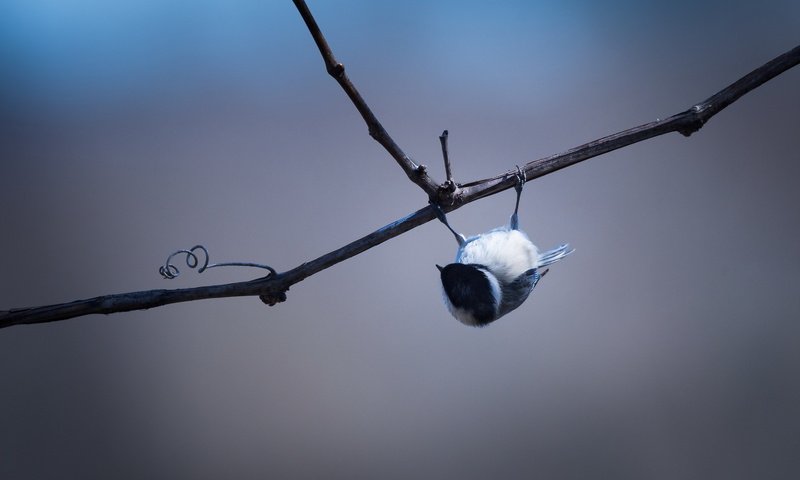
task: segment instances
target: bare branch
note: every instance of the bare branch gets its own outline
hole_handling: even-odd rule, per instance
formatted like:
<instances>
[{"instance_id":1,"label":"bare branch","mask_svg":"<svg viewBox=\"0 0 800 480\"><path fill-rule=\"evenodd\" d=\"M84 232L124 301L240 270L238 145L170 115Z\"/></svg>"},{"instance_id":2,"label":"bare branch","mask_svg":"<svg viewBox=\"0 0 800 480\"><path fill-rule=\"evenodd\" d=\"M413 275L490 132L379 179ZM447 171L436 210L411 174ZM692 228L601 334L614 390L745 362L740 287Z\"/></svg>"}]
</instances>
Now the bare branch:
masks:
<instances>
[{"instance_id":1,"label":"bare branch","mask_svg":"<svg viewBox=\"0 0 800 480\"><path fill-rule=\"evenodd\" d=\"M411 181L418 185L431 198L436 198L439 184L429 176L425 165L418 165L405 154L388 133L371 110L347 75L343 64L337 61L331 49L304 0L294 0L295 5L307 26L316 44L325 63L327 72L336 80L351 100L361 115L367 125L370 136L380 143L402 168Z\"/></svg>"},{"instance_id":2,"label":"bare branch","mask_svg":"<svg viewBox=\"0 0 800 480\"><path fill-rule=\"evenodd\" d=\"M529 162L523 168L527 179L531 180L580 162L644 140L672 132L678 132L687 137L698 130L715 115L745 94L800 63L800 45L754 70L719 92L686 110L663 120L658 120L616 133L573 148L565 152ZM462 185L457 202L466 203L504 190L514 185L516 170L509 171L491 178L479 180Z\"/></svg>"},{"instance_id":3,"label":"bare branch","mask_svg":"<svg viewBox=\"0 0 800 480\"><path fill-rule=\"evenodd\" d=\"M329 253L286 272L250 281L201 287L170 290L154 290L103 296L56 305L0 311L0 328L21 324L31 324L57 321L85 315L101 313L105 314L151 308L174 303L213 298L259 295L265 303L272 304L285 300L285 293L290 287L306 278L436 218L431 207L427 206ZM800 63L800 45L750 73L713 96L685 111L661 121L650 122L585 144L561 153L530 162L523 167L528 179L537 178L590 158L657 136L676 131L687 136L701 128L710 118L748 92ZM492 178L469 183L456 192L453 203L440 207L449 212L478 199L497 193L514 186L516 169Z\"/></svg>"},{"instance_id":4,"label":"bare branch","mask_svg":"<svg viewBox=\"0 0 800 480\"><path fill-rule=\"evenodd\" d=\"M14 309L7 311L0 311L0 328L23 324L32 324L56 321L92 314L106 314L146 309L176 303L205 299L257 295L266 303L271 305L286 300L285 293L290 286L310 276L429 221L435 217L428 206L409 215L346 245L286 272L249 281L200 287L169 290L154 290L108 295L66 303L38 307Z\"/></svg>"},{"instance_id":5,"label":"bare branch","mask_svg":"<svg viewBox=\"0 0 800 480\"><path fill-rule=\"evenodd\" d=\"M203 299L257 295L262 293L263 288L255 285L251 282L240 282L229 284L181 289L167 290L162 289L100 296L89 299L60 304L39 307L15 309L7 311L0 311L0 328L21 324L43 323L67 319L92 314L106 314L136 310L142 310L174 303Z\"/></svg>"}]
</instances>

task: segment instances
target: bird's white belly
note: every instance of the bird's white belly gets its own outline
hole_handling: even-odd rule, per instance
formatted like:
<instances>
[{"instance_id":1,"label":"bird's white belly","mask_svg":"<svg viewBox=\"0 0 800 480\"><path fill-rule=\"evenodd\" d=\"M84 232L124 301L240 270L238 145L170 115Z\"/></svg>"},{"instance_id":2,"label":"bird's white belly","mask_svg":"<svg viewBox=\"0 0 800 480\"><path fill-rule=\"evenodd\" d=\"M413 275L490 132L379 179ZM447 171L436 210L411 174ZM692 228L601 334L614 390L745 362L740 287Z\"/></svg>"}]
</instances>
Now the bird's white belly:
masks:
<instances>
[{"instance_id":1,"label":"bird's white belly","mask_svg":"<svg viewBox=\"0 0 800 480\"><path fill-rule=\"evenodd\" d=\"M500 228L475 237L470 237L457 253L456 262L467 264L471 263L485 265L502 282L507 283L512 281L527 270L538 267L539 252L537 248L528 238L526 234L518 230L512 230L505 228Z\"/></svg>"}]
</instances>

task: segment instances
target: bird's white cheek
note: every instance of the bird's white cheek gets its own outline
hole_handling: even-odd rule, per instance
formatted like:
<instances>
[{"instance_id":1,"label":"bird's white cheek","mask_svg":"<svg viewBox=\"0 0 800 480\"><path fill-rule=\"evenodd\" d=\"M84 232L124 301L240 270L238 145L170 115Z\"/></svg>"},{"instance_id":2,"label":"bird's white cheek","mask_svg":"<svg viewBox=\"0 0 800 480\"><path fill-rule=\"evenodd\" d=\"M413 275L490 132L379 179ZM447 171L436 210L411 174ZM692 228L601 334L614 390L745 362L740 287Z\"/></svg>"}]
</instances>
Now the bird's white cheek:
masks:
<instances>
[{"instance_id":1,"label":"bird's white cheek","mask_svg":"<svg viewBox=\"0 0 800 480\"><path fill-rule=\"evenodd\" d=\"M468 326L477 326L478 323L472 314L466 310L454 307L450 310L454 317L462 323Z\"/></svg>"},{"instance_id":2,"label":"bird's white cheek","mask_svg":"<svg viewBox=\"0 0 800 480\"><path fill-rule=\"evenodd\" d=\"M502 300L502 292L501 287L499 281L496 277L490 270L486 269L479 269L484 272L490 284L494 300L495 308L495 315L500 304Z\"/></svg>"},{"instance_id":3,"label":"bird's white cheek","mask_svg":"<svg viewBox=\"0 0 800 480\"><path fill-rule=\"evenodd\" d=\"M478 323L472 313L465 309L459 308L454 306L450 301L446 293L442 291L443 300L448 310L454 318L455 318L460 322L468 326L477 326Z\"/></svg>"}]
</instances>

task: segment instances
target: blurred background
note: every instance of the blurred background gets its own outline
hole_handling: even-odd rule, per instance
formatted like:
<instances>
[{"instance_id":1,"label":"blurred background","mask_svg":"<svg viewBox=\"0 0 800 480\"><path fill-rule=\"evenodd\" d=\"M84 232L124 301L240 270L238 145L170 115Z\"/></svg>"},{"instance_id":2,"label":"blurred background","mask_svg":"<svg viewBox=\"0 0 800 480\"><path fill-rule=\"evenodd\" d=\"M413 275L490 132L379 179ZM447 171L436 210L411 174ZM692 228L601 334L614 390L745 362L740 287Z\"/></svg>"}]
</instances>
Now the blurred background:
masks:
<instances>
[{"instance_id":1,"label":"blurred background","mask_svg":"<svg viewBox=\"0 0 800 480\"><path fill-rule=\"evenodd\" d=\"M569 241L577 252L554 267L525 305L486 329L467 328L450 317L442 303L436 264L452 260L456 245L444 227L433 221L295 285L284 304L267 308L256 298L212 300L0 330L0 477L5 479L124 478L753 478L786 479L800 476L800 205L798 135L800 128L800 69L793 69L739 100L690 138L670 133L529 182L521 205L521 225L542 249ZM310 36L290 1L92 1L6 0L0 4L0 308L34 306L127 291L195 286L256 278L262 272L238 268L183 272L175 281L162 280L156 271L169 253L201 243L210 249L212 262L251 261L287 270L356 239L425 205L427 199L371 137L353 106L325 70ZM310 1L310 6L339 59L384 125L408 154L444 179L438 135L448 128L455 176L461 183L485 177L609 134L682 111L799 43L800 3L788 0L761 2L538 2ZM506 222L513 208L513 189L467 206L449 215L455 229L473 235Z\"/></svg>"}]
</instances>

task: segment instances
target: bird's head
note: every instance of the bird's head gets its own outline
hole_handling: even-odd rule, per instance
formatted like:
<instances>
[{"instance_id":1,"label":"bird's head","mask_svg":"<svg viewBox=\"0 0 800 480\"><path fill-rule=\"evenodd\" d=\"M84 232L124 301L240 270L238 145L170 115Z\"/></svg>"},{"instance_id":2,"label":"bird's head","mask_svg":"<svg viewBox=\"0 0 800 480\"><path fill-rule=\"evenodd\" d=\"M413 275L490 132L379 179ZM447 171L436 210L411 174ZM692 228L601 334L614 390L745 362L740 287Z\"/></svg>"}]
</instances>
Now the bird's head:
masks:
<instances>
[{"instance_id":1,"label":"bird's head","mask_svg":"<svg viewBox=\"0 0 800 480\"><path fill-rule=\"evenodd\" d=\"M477 264L470 264L452 263L443 267L436 265L440 272L445 302L452 315L464 324L474 326L485 326L498 318L499 309L502 298L501 288L498 279L484 266Z\"/></svg>"}]
</instances>

